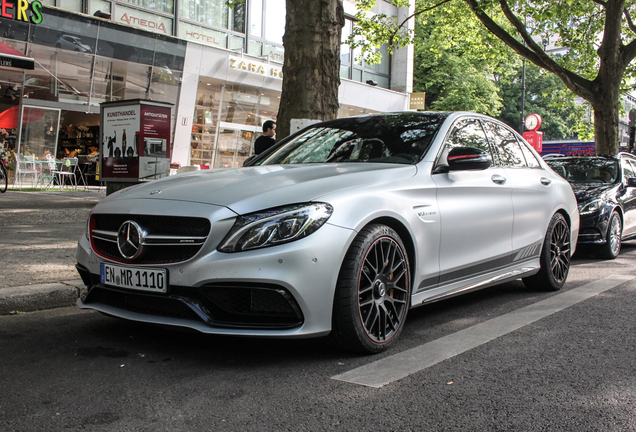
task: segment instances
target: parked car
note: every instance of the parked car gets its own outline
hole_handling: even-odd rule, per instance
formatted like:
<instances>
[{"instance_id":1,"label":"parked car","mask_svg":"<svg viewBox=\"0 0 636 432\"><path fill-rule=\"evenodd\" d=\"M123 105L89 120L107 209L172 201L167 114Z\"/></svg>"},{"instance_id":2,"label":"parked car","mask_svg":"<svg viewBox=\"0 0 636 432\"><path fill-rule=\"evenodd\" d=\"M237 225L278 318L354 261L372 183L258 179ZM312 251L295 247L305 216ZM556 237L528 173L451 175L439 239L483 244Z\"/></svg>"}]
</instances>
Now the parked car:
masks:
<instances>
[{"instance_id":1,"label":"parked car","mask_svg":"<svg viewBox=\"0 0 636 432\"><path fill-rule=\"evenodd\" d=\"M599 258L614 259L619 255L622 241L636 237L636 158L628 153L622 153L615 157L596 156L554 157L545 158L546 162L565 179L571 183L577 199L581 218L578 243L583 246L591 246Z\"/></svg>"},{"instance_id":2,"label":"parked car","mask_svg":"<svg viewBox=\"0 0 636 432\"><path fill-rule=\"evenodd\" d=\"M82 42L81 38L77 36L62 34L55 43L55 47L84 53L92 53L92 48L88 45Z\"/></svg>"},{"instance_id":3,"label":"parked car","mask_svg":"<svg viewBox=\"0 0 636 432\"><path fill-rule=\"evenodd\" d=\"M78 302L79 307L127 319L194 329L205 333L271 337L304 337L329 335L345 349L375 354L394 343L403 327L409 308L519 278L532 289L558 290L565 284L578 233L579 215L571 186L548 167L517 133L492 118L472 113L424 113L406 112L345 118L312 125L285 139L273 151L254 161L255 166L190 172L131 187L106 197L91 211L86 234L80 238L76 265L87 288Z\"/></svg>"}]
</instances>

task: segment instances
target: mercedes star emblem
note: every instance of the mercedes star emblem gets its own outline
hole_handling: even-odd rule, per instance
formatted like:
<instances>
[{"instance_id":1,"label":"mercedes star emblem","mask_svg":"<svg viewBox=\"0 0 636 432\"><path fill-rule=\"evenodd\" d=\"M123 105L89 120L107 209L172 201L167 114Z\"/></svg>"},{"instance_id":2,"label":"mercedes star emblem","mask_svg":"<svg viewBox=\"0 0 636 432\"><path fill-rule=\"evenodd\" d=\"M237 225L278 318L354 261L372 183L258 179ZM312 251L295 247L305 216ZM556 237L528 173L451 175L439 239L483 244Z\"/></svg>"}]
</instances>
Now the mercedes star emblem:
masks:
<instances>
[{"instance_id":1,"label":"mercedes star emblem","mask_svg":"<svg viewBox=\"0 0 636 432\"><path fill-rule=\"evenodd\" d=\"M120 253L123 257L131 260L137 258L141 253L143 249L144 238L146 233L142 229L136 222L130 220L123 223L118 230L117 241L118 248Z\"/></svg>"}]
</instances>

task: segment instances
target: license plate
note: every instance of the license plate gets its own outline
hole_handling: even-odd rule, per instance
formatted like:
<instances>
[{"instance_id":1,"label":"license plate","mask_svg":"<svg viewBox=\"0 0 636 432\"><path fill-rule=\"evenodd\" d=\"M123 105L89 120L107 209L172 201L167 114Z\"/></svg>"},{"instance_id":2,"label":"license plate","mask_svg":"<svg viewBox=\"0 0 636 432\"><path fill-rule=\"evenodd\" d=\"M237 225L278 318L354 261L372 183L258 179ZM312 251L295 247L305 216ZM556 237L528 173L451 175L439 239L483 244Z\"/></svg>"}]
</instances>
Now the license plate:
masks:
<instances>
[{"instance_id":1,"label":"license plate","mask_svg":"<svg viewBox=\"0 0 636 432\"><path fill-rule=\"evenodd\" d=\"M167 271L164 269L158 269L127 267L103 263L100 264L101 283L112 286L146 291L167 293Z\"/></svg>"}]
</instances>

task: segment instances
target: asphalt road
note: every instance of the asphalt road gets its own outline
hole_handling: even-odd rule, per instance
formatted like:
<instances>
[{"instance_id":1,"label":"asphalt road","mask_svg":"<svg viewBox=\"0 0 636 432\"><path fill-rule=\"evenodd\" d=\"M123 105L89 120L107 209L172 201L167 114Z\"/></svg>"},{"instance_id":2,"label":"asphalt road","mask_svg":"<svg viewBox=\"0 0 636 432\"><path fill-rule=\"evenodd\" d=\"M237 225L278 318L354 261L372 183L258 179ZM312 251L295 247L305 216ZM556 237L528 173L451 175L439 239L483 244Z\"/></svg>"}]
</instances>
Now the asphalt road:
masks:
<instances>
[{"instance_id":1,"label":"asphalt road","mask_svg":"<svg viewBox=\"0 0 636 432\"><path fill-rule=\"evenodd\" d=\"M576 256L567 285L558 293L529 292L519 281L412 310L400 339L391 351L375 356L352 355L334 349L323 340L265 340L214 336L181 332L113 319L97 313L68 308L0 317L0 431L48 431L71 430L110 431L573 431L636 431L636 314L635 244L625 244L622 255L615 261L598 261L587 255ZM333 379L338 375L385 359L384 368L401 368L403 359L400 355L500 318L558 299L561 294L574 293L607 277L623 277L626 282L556 312L547 310L545 317L378 388Z\"/></svg>"}]
</instances>

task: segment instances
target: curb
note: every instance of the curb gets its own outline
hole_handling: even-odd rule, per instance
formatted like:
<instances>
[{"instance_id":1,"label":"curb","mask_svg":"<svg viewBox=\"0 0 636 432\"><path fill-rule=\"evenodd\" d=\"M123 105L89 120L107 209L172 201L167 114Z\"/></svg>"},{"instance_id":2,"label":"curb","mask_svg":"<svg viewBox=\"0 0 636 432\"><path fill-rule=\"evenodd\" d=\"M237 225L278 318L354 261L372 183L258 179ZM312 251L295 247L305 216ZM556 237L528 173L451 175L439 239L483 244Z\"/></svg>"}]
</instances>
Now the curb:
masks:
<instances>
[{"instance_id":1,"label":"curb","mask_svg":"<svg viewBox=\"0 0 636 432\"><path fill-rule=\"evenodd\" d=\"M79 279L70 281L14 287L0 289L0 315L5 315L14 314L20 312L30 312L40 310L71 306L75 305L79 296L80 291L84 286L83 282Z\"/></svg>"}]
</instances>

